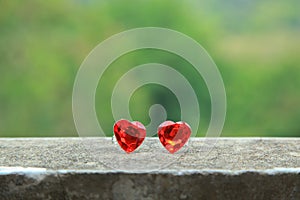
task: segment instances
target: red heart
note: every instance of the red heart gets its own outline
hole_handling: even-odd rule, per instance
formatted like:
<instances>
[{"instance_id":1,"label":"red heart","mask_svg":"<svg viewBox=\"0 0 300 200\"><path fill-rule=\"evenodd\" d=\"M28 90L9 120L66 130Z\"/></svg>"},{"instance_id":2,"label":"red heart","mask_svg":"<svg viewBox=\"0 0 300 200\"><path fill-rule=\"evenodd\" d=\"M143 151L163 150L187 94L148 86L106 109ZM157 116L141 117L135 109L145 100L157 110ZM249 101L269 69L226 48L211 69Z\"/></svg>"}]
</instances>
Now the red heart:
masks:
<instances>
[{"instance_id":1,"label":"red heart","mask_svg":"<svg viewBox=\"0 0 300 200\"><path fill-rule=\"evenodd\" d=\"M128 153L132 152L141 145L144 140L146 136L146 130L144 126L144 125L139 122L133 121L135 122L130 122L126 120L123 119L118 121L114 124L114 133L117 140L122 149Z\"/></svg>"},{"instance_id":2,"label":"red heart","mask_svg":"<svg viewBox=\"0 0 300 200\"><path fill-rule=\"evenodd\" d=\"M175 123L172 121L164 121L158 128L158 135L161 142L164 147L172 154L178 151L188 140L191 134L191 130L189 125L187 123L183 122L179 122Z\"/></svg>"}]
</instances>

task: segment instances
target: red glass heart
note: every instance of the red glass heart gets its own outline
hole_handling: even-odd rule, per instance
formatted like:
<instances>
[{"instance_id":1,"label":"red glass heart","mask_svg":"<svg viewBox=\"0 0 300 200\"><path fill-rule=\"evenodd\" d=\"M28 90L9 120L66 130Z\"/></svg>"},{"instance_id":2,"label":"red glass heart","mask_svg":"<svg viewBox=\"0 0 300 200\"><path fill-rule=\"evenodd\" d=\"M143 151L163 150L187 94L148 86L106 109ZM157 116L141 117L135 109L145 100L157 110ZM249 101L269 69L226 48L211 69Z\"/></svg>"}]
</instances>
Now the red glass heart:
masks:
<instances>
[{"instance_id":1,"label":"red glass heart","mask_svg":"<svg viewBox=\"0 0 300 200\"><path fill-rule=\"evenodd\" d=\"M188 140L191 134L191 130L189 125L187 123L183 122L179 122L175 123L171 121L167 121L163 123L158 127L158 134L160 141L165 148L172 154L176 152L181 148L184 146L184 145Z\"/></svg>"},{"instance_id":2,"label":"red glass heart","mask_svg":"<svg viewBox=\"0 0 300 200\"><path fill-rule=\"evenodd\" d=\"M118 143L123 150L128 153L132 152L141 145L144 140L146 136L146 129L143 124L139 122L133 121L135 122L130 122L126 120L123 119L118 121L114 124L114 133Z\"/></svg>"}]
</instances>

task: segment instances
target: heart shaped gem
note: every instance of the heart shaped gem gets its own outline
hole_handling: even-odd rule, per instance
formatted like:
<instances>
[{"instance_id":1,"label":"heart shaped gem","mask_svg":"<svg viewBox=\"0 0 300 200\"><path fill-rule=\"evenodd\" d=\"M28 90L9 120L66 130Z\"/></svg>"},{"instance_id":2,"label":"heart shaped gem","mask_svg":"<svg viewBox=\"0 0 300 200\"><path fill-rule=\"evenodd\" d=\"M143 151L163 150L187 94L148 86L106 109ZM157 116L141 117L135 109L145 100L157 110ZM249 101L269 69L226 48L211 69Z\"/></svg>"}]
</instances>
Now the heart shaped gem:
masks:
<instances>
[{"instance_id":1,"label":"heart shaped gem","mask_svg":"<svg viewBox=\"0 0 300 200\"><path fill-rule=\"evenodd\" d=\"M158 128L158 134L160 141L165 148L172 154L178 151L188 140L191 134L191 129L189 125L187 123L183 122L178 122L174 123L173 121L164 121Z\"/></svg>"},{"instance_id":2,"label":"heart shaped gem","mask_svg":"<svg viewBox=\"0 0 300 200\"><path fill-rule=\"evenodd\" d=\"M128 153L132 152L141 145L144 140L146 136L146 129L142 123L136 121L132 122L123 119L118 121L114 124L114 133L118 143L123 150Z\"/></svg>"}]
</instances>

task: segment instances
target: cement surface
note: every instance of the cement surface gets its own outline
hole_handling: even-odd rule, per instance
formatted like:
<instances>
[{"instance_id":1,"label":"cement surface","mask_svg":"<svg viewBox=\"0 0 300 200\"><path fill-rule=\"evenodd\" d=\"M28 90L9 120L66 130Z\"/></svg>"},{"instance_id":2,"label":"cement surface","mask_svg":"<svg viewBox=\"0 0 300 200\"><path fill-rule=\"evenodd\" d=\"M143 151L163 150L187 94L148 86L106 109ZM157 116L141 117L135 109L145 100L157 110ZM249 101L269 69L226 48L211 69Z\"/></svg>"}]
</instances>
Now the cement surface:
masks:
<instances>
[{"instance_id":1,"label":"cement surface","mask_svg":"<svg viewBox=\"0 0 300 200\"><path fill-rule=\"evenodd\" d=\"M135 171L140 170L144 171L151 170L201 170L205 169L214 170L251 170L256 169L260 170L278 168L296 168L300 167L300 138L219 138L215 139L195 138L190 139L189 143L181 150L173 155L167 152L162 146L157 138L147 138L141 146L135 152L128 154L121 150L117 143L112 142L111 138L28 138L24 139L0 139L0 166L25 167L35 167L51 169L55 170L59 169L108 170L118 170Z\"/></svg>"},{"instance_id":2,"label":"cement surface","mask_svg":"<svg viewBox=\"0 0 300 200\"><path fill-rule=\"evenodd\" d=\"M157 138L147 138L138 150L128 155L120 149L118 145L109 138L28 138L24 139L0 139L0 200L29 199L146 199L280 199L300 199L300 139L296 138L226 138L210 139L192 138L184 148L174 155L170 154L162 147Z\"/></svg>"}]
</instances>

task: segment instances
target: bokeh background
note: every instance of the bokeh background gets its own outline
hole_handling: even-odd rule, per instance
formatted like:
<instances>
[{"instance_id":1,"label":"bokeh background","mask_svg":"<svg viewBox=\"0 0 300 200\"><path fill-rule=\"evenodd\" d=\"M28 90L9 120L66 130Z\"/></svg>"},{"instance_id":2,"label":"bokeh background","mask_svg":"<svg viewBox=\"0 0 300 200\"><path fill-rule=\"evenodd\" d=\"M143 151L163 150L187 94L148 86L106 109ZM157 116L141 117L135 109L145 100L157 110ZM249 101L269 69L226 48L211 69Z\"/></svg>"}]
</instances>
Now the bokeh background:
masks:
<instances>
[{"instance_id":1,"label":"bokeh background","mask_svg":"<svg viewBox=\"0 0 300 200\"><path fill-rule=\"evenodd\" d=\"M207 50L219 68L223 78L227 94L227 117L222 136L300 136L300 0L294 0L230 0L226 1L214 0L204 2L198 1L164 1L156 0L130 1L62 0L44 1L40 0L12 1L0 1L0 137L25 136L77 136L72 115L72 89L77 70L84 59L93 48L102 41L112 35L135 27L156 26L177 30L195 39ZM170 53L156 50L143 50L130 53L121 57L111 65L100 81L96 97L96 107L101 126L109 133L114 122L110 108L110 101L112 89L117 80L132 67L143 63L156 62L172 66L186 76L195 89L201 108L201 130L197 136L203 136L208 126L210 115L210 98L205 84L200 76L195 73L186 61ZM166 107L169 119L176 120L180 119L180 111L178 102L175 97L168 89L158 85L146 85L133 94L130 104L132 117L145 123L149 122L148 109L154 103L160 103Z\"/></svg>"}]
</instances>

